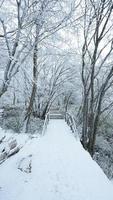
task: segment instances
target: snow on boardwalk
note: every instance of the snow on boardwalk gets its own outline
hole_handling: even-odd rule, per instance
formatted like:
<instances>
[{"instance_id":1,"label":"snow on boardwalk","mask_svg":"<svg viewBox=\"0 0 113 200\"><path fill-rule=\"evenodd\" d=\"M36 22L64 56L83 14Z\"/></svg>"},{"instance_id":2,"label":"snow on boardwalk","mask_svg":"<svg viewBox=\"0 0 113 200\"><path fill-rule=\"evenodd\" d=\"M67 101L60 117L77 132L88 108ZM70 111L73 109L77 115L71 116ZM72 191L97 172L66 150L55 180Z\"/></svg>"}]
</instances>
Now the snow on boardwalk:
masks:
<instances>
[{"instance_id":1,"label":"snow on boardwalk","mask_svg":"<svg viewBox=\"0 0 113 200\"><path fill-rule=\"evenodd\" d=\"M35 138L29 141L19 153L11 158L5 162L0 166L0 200L113 200L113 187L100 168L91 158L89 154L85 151L83 149L79 141L76 140L71 133L70 129L63 120L50 120L47 130L46 135L39 139ZM32 153L32 169L31 173L27 174L22 172L18 169L18 164L20 160Z\"/></svg>"}]
</instances>

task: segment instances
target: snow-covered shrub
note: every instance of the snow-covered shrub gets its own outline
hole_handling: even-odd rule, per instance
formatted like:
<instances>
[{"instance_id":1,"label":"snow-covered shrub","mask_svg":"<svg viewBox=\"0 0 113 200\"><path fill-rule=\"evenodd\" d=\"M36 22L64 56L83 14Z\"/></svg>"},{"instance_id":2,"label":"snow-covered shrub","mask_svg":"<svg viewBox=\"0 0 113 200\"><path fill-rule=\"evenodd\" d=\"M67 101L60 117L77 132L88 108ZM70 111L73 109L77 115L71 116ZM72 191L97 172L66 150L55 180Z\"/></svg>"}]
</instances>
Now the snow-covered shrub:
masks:
<instances>
[{"instance_id":1,"label":"snow-covered shrub","mask_svg":"<svg viewBox=\"0 0 113 200\"><path fill-rule=\"evenodd\" d=\"M39 118L31 116L30 121L28 127L28 133L33 134L37 133L40 134L42 133L42 131L44 120L42 120Z\"/></svg>"},{"instance_id":2,"label":"snow-covered shrub","mask_svg":"<svg viewBox=\"0 0 113 200\"><path fill-rule=\"evenodd\" d=\"M23 124L22 120L23 122L22 115L22 108L14 107L15 108L11 107L5 107L2 115L2 120L1 127L3 127L5 129L11 129L15 132L19 133L21 130Z\"/></svg>"}]
</instances>

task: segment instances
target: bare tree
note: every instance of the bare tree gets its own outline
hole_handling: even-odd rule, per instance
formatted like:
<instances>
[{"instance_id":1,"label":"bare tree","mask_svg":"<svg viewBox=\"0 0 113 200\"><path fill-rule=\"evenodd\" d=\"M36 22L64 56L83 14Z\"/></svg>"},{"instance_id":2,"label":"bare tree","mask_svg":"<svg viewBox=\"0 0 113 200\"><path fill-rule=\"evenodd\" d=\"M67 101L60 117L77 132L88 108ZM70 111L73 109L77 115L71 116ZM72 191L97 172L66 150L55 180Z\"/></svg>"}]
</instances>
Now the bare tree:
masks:
<instances>
[{"instance_id":1,"label":"bare tree","mask_svg":"<svg viewBox=\"0 0 113 200\"><path fill-rule=\"evenodd\" d=\"M72 14L75 7L72 8L66 13L62 11L62 1L52 0L46 0L42 1L35 1L33 5L33 13L35 13L34 22L35 27L34 36L34 41L33 60L33 82L29 105L27 111L25 118L25 120L28 119L27 125L29 123L29 119L31 114L33 111L33 106L35 102L36 93L37 89L37 84L39 72L38 56L39 46L41 41L57 32L60 28L61 29L64 25L65 27ZM42 117L44 118L45 115L50 103L50 98L48 104L44 110ZM61 17L59 20L59 15L61 15ZM55 11L56 7L57 9L55 13ZM49 97L53 95L52 93ZM38 14L37 12L38 9ZM54 19L55 21L52 20Z\"/></svg>"},{"instance_id":2,"label":"bare tree","mask_svg":"<svg viewBox=\"0 0 113 200\"><path fill-rule=\"evenodd\" d=\"M12 20L17 20L17 27L13 30L11 30L7 31L7 27L9 30L9 26L8 28L4 19L0 18L0 21L2 26L3 32L0 36L4 39L8 54L8 60L4 70L4 76L3 83L0 89L0 97L6 92L9 86L12 79L18 72L20 67L24 61L26 57L25 54L23 58L22 59L22 54L26 48L26 46L28 38L29 33L27 33L27 27L26 29L27 24L25 23L28 7L27 9L25 2L27 1L16 0L16 4L17 16L15 19ZM25 29L26 31L26 35L24 35L24 42L20 41L23 39L22 31ZM11 22L14 23L14 22L15 21Z\"/></svg>"},{"instance_id":3,"label":"bare tree","mask_svg":"<svg viewBox=\"0 0 113 200\"><path fill-rule=\"evenodd\" d=\"M82 73L81 73L83 88L83 102L82 111L83 115L82 120L82 144L90 153L92 156L94 153L94 149L99 120L100 118L103 101L105 95L107 91L111 86L113 81L113 63L111 63L110 57L112 53L113 49L113 38L111 34L111 30L113 30L113 22L112 24L113 16L113 4L112 0L101 0L97 1L91 0L86 0L85 3L84 27L84 44L82 50Z\"/></svg>"}]
</instances>

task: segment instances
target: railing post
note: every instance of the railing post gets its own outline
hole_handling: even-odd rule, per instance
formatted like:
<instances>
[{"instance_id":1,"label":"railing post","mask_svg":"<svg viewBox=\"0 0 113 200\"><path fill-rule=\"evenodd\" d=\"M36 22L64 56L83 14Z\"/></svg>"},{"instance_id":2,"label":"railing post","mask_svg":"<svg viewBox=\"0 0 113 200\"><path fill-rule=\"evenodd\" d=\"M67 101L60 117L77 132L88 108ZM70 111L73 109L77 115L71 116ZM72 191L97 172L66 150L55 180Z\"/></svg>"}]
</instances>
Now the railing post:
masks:
<instances>
[{"instance_id":1,"label":"railing post","mask_svg":"<svg viewBox=\"0 0 113 200\"><path fill-rule=\"evenodd\" d=\"M42 135L44 135L47 128L47 127L49 120L49 113L47 113L45 117L43 128L42 133Z\"/></svg>"}]
</instances>

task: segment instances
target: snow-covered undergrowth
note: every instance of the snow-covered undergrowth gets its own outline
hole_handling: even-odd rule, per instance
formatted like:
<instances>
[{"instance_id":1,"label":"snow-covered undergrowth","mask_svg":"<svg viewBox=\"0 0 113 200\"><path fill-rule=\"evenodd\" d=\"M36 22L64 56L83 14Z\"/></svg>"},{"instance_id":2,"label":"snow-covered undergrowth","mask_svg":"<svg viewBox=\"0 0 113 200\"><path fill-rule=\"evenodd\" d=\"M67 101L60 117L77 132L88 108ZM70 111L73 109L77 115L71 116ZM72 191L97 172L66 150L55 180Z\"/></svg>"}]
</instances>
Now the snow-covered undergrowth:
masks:
<instances>
[{"instance_id":1,"label":"snow-covered undergrowth","mask_svg":"<svg viewBox=\"0 0 113 200\"><path fill-rule=\"evenodd\" d=\"M96 162L93 161L90 156L82 147L80 143L71 133L70 129L63 120L51 120L48 126L45 136L41 137L33 136L33 138L29 138L25 134L15 135L13 136L17 138L19 144L22 140L23 149L22 147L19 152L5 161L0 167L0 200L40 200L105 200L113 200L113 186Z\"/></svg>"},{"instance_id":2,"label":"snow-covered undergrowth","mask_svg":"<svg viewBox=\"0 0 113 200\"><path fill-rule=\"evenodd\" d=\"M29 139L30 138L26 135L28 134L16 134L15 132L15 134L11 131L6 131L1 128L0 129L0 164L1 164L11 157L12 156L13 156L21 150Z\"/></svg>"},{"instance_id":3,"label":"snow-covered undergrowth","mask_svg":"<svg viewBox=\"0 0 113 200\"><path fill-rule=\"evenodd\" d=\"M6 142L12 138L15 138L20 145L24 145L27 140L28 140L28 135L23 133L20 134L16 133L12 132L14 131L8 131L1 128L0 129L0 141L5 135L5 139L2 141Z\"/></svg>"}]
</instances>

